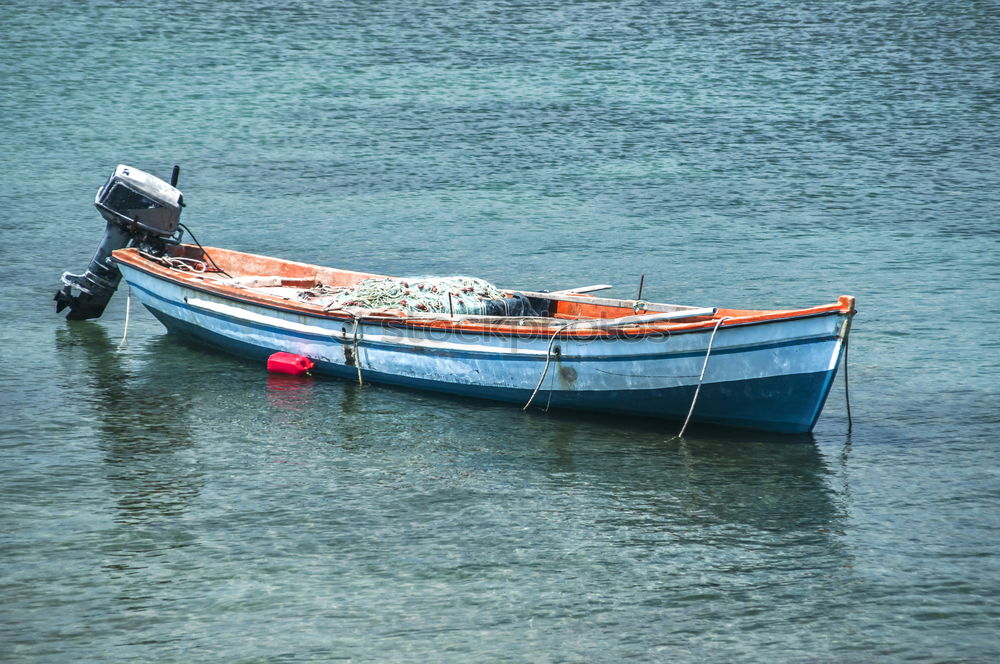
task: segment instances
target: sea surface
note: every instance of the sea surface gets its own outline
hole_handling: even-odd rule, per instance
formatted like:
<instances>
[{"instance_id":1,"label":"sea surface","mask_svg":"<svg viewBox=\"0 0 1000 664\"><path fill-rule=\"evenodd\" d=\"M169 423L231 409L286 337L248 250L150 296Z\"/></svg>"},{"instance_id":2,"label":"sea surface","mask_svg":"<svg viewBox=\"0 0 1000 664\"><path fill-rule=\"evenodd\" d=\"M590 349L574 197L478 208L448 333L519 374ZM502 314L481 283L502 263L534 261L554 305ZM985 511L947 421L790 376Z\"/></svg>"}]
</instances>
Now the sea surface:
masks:
<instances>
[{"instance_id":1,"label":"sea surface","mask_svg":"<svg viewBox=\"0 0 1000 664\"><path fill-rule=\"evenodd\" d=\"M260 2L4 0L0 16L0 662L994 662L1000 659L1000 9L996 1L502 1ZM851 422L842 370L814 434L794 437L696 426L676 440L679 423L549 412L330 379L281 380L258 365L177 340L133 300L125 343L126 287L99 321L67 323L51 302L63 270L83 271L103 233L92 195L120 162L166 177L178 163L187 207L182 218L202 243L385 274L472 274L506 287L552 289L611 282L613 296L646 298L701 306L760 308L811 306L851 293L859 299L848 361Z\"/></svg>"}]
</instances>

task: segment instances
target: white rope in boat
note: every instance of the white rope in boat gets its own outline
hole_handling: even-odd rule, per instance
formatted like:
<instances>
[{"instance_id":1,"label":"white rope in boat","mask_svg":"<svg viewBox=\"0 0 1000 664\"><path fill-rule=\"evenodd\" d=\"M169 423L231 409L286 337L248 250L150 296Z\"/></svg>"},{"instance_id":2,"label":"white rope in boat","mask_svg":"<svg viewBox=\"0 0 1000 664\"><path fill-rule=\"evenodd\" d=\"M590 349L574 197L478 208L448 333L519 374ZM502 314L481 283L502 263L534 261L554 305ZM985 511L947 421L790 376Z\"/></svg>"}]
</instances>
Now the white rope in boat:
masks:
<instances>
[{"instance_id":1,"label":"white rope in boat","mask_svg":"<svg viewBox=\"0 0 1000 664\"><path fill-rule=\"evenodd\" d=\"M191 272L202 273L207 270L207 263L199 259L183 257L157 256L144 252L140 251L139 254L146 258L163 264L172 269Z\"/></svg>"}]
</instances>

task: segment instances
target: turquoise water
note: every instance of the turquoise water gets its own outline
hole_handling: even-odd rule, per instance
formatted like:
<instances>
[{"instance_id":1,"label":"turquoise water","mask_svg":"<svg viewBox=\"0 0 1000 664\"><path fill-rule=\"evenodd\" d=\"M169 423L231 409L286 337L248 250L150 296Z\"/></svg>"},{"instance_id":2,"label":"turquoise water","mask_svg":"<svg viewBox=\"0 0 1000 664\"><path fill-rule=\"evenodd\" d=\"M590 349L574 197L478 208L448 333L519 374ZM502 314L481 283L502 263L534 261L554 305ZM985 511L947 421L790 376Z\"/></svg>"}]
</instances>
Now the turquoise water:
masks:
<instances>
[{"instance_id":1,"label":"turquoise water","mask_svg":"<svg viewBox=\"0 0 1000 664\"><path fill-rule=\"evenodd\" d=\"M0 661L701 662L995 661L1000 655L998 364L1000 26L995 2L481 2L466 6L443 2L14 2L0 5L0 275L5 286L0 295L0 491ZM188 207L183 218L203 243L388 274L473 274L504 285L548 289L613 282L613 295L633 296L644 274L646 297L694 305L757 308L814 305L848 292L859 298L850 354L852 429L848 429L842 375L812 436L793 438L700 427L673 441L676 424L540 412L334 380L282 381L258 366L175 340L146 311L133 310L124 347L125 291L98 322L67 323L52 310L60 273L85 267L104 228L91 197L118 162L167 176L177 162Z\"/></svg>"}]
</instances>

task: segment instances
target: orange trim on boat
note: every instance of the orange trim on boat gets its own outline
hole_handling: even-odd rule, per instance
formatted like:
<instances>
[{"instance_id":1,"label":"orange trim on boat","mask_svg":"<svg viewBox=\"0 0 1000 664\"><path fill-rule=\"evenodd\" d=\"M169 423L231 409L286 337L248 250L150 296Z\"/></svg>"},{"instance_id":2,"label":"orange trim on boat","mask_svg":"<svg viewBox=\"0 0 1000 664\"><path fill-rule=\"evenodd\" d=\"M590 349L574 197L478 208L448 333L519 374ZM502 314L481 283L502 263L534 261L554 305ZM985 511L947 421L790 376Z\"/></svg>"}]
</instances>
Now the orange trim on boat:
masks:
<instances>
[{"instance_id":1,"label":"orange trim on boat","mask_svg":"<svg viewBox=\"0 0 1000 664\"><path fill-rule=\"evenodd\" d=\"M257 291L228 281L220 270L236 278L247 278L264 275L281 286L304 289L321 284L329 286L351 286L370 278L385 278L381 275L330 268L212 247L201 248L180 244L171 252L173 257L201 260L208 264L207 272L191 272L174 269L132 248L116 250L113 254L115 260L169 281L238 301L249 302L290 312L352 322L352 316L346 312L324 311L322 306ZM650 313L642 308L554 300L551 322L513 317L510 324L467 318L439 318L431 319L411 317L401 310L374 311L359 317L366 322L518 336L550 336L570 319L606 319ZM720 318L728 318L720 324L726 327L825 314L854 314L855 297L844 295L835 303L794 310L754 310L720 309L712 316L703 316L681 322L668 321L627 325L611 329L564 329L557 334L562 337L642 336L651 334L711 330Z\"/></svg>"}]
</instances>

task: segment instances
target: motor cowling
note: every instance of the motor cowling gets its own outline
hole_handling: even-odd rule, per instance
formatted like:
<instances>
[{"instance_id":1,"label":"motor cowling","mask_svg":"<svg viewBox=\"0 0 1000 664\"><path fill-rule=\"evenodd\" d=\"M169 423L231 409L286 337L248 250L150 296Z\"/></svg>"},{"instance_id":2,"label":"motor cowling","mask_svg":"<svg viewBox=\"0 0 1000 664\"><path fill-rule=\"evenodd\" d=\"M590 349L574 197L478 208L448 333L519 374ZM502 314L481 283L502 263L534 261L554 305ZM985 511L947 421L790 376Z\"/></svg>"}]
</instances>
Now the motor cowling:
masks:
<instances>
[{"instance_id":1,"label":"motor cowling","mask_svg":"<svg viewBox=\"0 0 1000 664\"><path fill-rule=\"evenodd\" d=\"M61 278L63 286L54 296L57 313L68 307L67 320L81 320L100 317L120 283L122 274L111 258L112 251L129 246L136 246L155 255L162 255L170 244L178 243L180 213L184 205L182 194L176 187L180 169L175 165L170 184L139 169L120 164L104 185L98 190L94 203L107 223L103 238L86 271L82 274L63 273Z\"/></svg>"}]
</instances>

